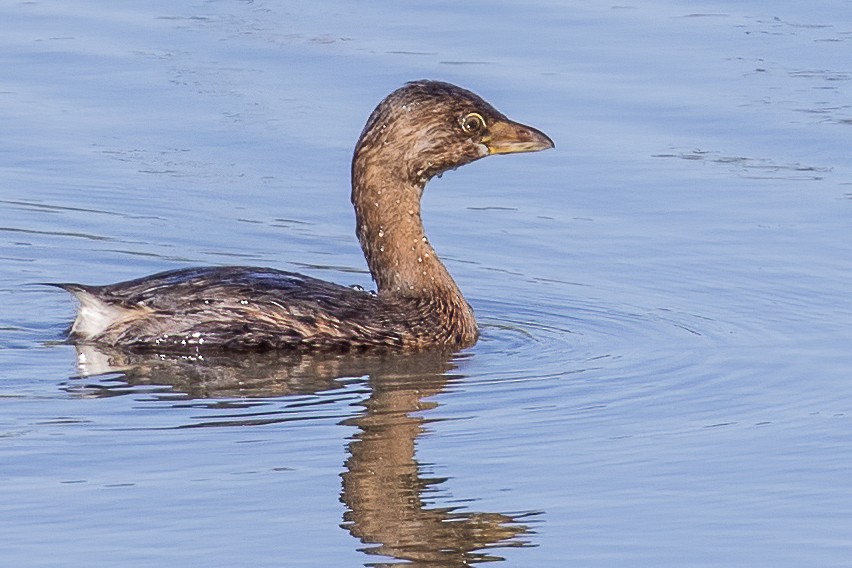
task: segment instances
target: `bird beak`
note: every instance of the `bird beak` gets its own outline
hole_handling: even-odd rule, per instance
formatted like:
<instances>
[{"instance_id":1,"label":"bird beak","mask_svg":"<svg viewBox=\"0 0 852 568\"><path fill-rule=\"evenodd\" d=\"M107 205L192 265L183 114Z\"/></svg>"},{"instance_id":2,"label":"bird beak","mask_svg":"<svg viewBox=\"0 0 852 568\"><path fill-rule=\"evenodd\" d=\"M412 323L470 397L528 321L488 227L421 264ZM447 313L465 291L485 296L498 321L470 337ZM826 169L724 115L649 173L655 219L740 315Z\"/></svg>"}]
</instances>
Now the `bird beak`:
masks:
<instances>
[{"instance_id":1,"label":"bird beak","mask_svg":"<svg viewBox=\"0 0 852 568\"><path fill-rule=\"evenodd\" d=\"M494 122L489 126L487 135L482 139L482 143L487 147L489 154L501 154L539 151L554 148L554 143L546 134L534 128L507 119Z\"/></svg>"}]
</instances>

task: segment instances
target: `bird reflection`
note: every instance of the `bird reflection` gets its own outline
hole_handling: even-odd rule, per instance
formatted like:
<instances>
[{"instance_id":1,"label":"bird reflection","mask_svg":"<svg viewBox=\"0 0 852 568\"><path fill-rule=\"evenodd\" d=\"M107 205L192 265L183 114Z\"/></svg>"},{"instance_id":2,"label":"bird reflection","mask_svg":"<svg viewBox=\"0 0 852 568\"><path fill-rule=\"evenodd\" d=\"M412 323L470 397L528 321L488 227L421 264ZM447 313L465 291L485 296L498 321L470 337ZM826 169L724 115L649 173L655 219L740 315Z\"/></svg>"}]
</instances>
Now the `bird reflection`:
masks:
<instances>
[{"instance_id":1,"label":"bird reflection","mask_svg":"<svg viewBox=\"0 0 852 568\"><path fill-rule=\"evenodd\" d=\"M457 378L451 352L421 352L412 354L342 355L334 356L284 352L212 358L172 357L122 352L81 345L77 347L81 377L96 375L109 378L74 386L75 392L89 396L114 396L134 391L134 387L161 388L171 398L205 399L220 405L239 399L238 405L250 405L252 399L330 393L342 388L341 380L364 377L368 392L357 415L345 418L342 422L357 429L348 446L348 457L343 468L341 499L346 508L341 526L366 545L360 549L366 554L378 556L369 566L462 567L482 562L503 560L494 549L527 546L531 528L522 523L533 513L504 513L472 512L456 507L433 506L440 485L449 478L428 477L428 469L416 460L416 441L428 423L428 411L437 405L432 398ZM207 422L200 425L248 425L284 421L286 417L248 416L225 422Z\"/></svg>"}]
</instances>

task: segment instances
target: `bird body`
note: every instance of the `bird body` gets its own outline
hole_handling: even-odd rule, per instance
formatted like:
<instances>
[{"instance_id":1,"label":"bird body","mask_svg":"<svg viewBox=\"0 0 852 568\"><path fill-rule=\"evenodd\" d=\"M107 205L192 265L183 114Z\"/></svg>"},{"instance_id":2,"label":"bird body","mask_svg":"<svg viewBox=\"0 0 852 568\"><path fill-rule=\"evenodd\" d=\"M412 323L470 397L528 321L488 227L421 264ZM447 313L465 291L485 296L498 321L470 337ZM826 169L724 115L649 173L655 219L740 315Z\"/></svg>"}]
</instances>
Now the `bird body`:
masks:
<instances>
[{"instance_id":1,"label":"bird body","mask_svg":"<svg viewBox=\"0 0 852 568\"><path fill-rule=\"evenodd\" d=\"M72 339L140 350L180 352L196 349L262 350L279 349L344 351L373 348L414 349L443 344L467 344L471 338L450 337L456 326L435 326L430 323L436 319L456 318L456 312L464 312L467 306L445 304L440 297L425 303L415 299L385 298L364 290L339 285L300 274L265 268L231 266L177 269L107 286L88 286L76 284L56 284L75 295L80 303L78 315L70 330Z\"/></svg>"},{"instance_id":2,"label":"bird body","mask_svg":"<svg viewBox=\"0 0 852 568\"><path fill-rule=\"evenodd\" d=\"M463 347L474 344L479 334L473 311L427 239L420 214L420 199L429 178L491 154L535 151L554 147L552 141L538 130L509 120L476 94L451 84L434 81L408 83L385 98L371 114L355 148L352 165L352 201L356 214L356 232L378 291L374 294L295 273L266 268L220 267L179 269L106 286L56 284L76 296L81 306L69 333L71 340L144 351L177 352L208 350L261 350L276 349L344 351L366 349L416 350L434 346Z\"/></svg>"}]
</instances>

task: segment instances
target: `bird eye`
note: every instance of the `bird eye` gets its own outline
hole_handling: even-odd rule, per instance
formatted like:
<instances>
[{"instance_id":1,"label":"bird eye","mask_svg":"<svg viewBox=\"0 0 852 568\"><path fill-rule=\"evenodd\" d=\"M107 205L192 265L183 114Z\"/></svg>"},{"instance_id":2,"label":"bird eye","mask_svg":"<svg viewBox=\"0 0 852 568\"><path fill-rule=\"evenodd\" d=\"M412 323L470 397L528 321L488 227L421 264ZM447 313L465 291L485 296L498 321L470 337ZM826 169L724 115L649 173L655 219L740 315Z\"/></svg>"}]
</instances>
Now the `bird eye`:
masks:
<instances>
[{"instance_id":1,"label":"bird eye","mask_svg":"<svg viewBox=\"0 0 852 568\"><path fill-rule=\"evenodd\" d=\"M474 112L466 115L461 119L461 128L467 133L476 133L482 130L485 126L485 119L479 114Z\"/></svg>"}]
</instances>

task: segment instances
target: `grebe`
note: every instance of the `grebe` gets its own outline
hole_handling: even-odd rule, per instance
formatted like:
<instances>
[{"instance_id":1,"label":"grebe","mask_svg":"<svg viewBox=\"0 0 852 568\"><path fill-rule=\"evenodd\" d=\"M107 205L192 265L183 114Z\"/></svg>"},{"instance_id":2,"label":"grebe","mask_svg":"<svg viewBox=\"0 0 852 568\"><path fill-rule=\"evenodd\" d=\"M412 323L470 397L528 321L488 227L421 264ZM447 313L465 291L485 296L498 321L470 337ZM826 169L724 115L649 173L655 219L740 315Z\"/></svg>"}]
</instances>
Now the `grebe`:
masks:
<instances>
[{"instance_id":1,"label":"grebe","mask_svg":"<svg viewBox=\"0 0 852 568\"><path fill-rule=\"evenodd\" d=\"M552 140L539 130L510 120L476 94L449 83L424 80L408 83L386 97L371 114L354 149L351 177L357 234L378 293L374 294L302 275L268 268L218 267L178 269L110 285L54 284L72 293L81 304L68 336L71 341L142 351L175 352L206 350L259 350L282 349L341 351L368 349L416 350L431 347L463 348L475 343L479 335L474 313L426 237L420 213L420 198L430 178L488 155L546 150L554 146Z\"/></svg>"}]
</instances>

